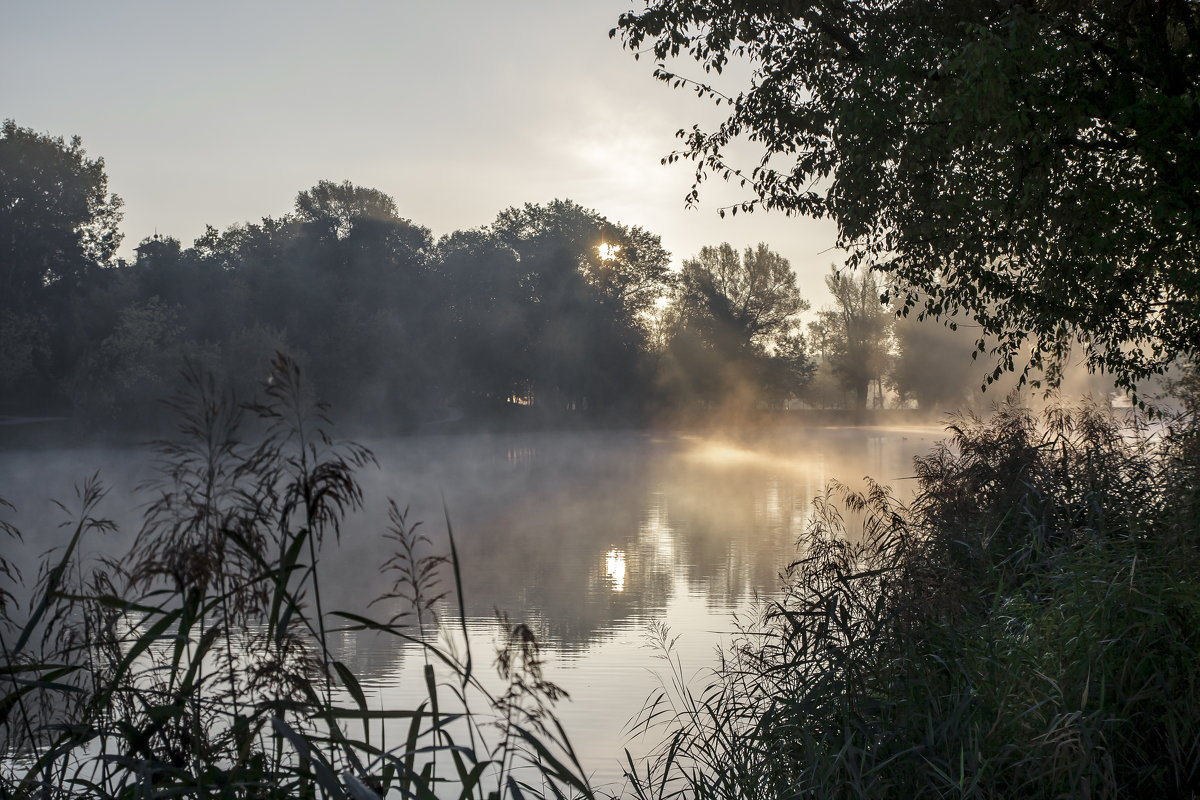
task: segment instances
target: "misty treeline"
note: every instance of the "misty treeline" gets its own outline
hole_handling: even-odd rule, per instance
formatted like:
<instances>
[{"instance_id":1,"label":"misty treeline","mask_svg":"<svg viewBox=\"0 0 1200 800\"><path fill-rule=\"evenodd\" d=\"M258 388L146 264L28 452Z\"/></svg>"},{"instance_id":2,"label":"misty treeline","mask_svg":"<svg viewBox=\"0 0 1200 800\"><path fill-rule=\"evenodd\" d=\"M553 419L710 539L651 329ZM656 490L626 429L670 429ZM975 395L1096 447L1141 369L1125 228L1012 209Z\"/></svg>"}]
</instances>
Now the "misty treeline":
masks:
<instances>
[{"instance_id":1,"label":"misty treeline","mask_svg":"<svg viewBox=\"0 0 1200 800\"><path fill-rule=\"evenodd\" d=\"M491 224L434 239L429 229L401 216L393 199L376 189L326 181L298 193L292 212L219 230L210 226L190 247L159 233L142 240L130 262L118 257L122 200L109 192L103 159L89 157L81 143L19 127L9 120L0 139L0 412L72 415L89 426L143 425L159 416L158 401L173 390L187 362L245 394L262 379L275 352L289 353L310 377L318 393L346 413L403 429L429 422L535 412L544 417L585 411L633 419L692 409L777 408L796 396L820 407L866 406L868 384L874 380L878 404L886 377L901 397L934 404L979 381L965 366L954 389L920 395L928 380L909 380L904 366L925 347L907 348L871 277L830 274L834 304L806 327L800 313L808 309L788 261L765 244L739 251L728 244L705 248L674 271L658 236L638 226L615 223L568 200L504 209Z\"/></svg>"}]
</instances>

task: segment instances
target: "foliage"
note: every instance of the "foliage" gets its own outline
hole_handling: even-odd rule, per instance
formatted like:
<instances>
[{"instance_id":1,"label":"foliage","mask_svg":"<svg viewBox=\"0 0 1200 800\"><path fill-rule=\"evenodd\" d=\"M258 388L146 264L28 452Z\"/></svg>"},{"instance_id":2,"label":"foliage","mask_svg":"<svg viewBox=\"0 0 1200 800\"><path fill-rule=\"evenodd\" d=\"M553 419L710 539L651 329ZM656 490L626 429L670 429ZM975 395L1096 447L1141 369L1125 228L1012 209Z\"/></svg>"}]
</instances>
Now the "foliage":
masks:
<instances>
[{"instance_id":1,"label":"foliage","mask_svg":"<svg viewBox=\"0 0 1200 800\"><path fill-rule=\"evenodd\" d=\"M5 343L0 352L0 396L11 397L20 393L22 387L37 379L38 373L49 357L49 322L44 314L24 312L6 308L0 310L0 339Z\"/></svg>"},{"instance_id":2,"label":"foliage","mask_svg":"<svg viewBox=\"0 0 1200 800\"><path fill-rule=\"evenodd\" d=\"M8 123L0 147L0 181L9 200L0 213L0 233L15 249L2 261L9 291L0 292L0 328L11 345L0 359L0 407L20 413L62 409L82 425L151 427L163 423L151 405L191 358L239 389L260 380L271 351L282 349L301 362L319 390L348 414L383 429L409 429L433 420L461 418L464 405L477 415L503 413L506 406L536 404L544 413L597 408L634 416L652 394L653 378L648 339L655 302L670 288L669 258L658 236L641 228L615 223L568 200L504 210L490 227L455 232L436 245L428 229L400 216L395 200L377 189L325 180L297 194L293 213L219 231L211 227L188 248L170 236L149 236L138 245L133 263L111 261L119 201L104 194L103 161L87 159L77 139L69 145Z\"/></svg>"},{"instance_id":3,"label":"foliage","mask_svg":"<svg viewBox=\"0 0 1200 800\"><path fill-rule=\"evenodd\" d=\"M526 293L525 313L530 373L526 376L536 402L551 409L610 408L638 398L638 389L648 384L643 375L648 323L647 312L669 284L667 272L669 258L658 237L638 227L619 225L568 200L503 210L488 230L502 243L513 250L519 262L520 282Z\"/></svg>"},{"instance_id":4,"label":"foliage","mask_svg":"<svg viewBox=\"0 0 1200 800\"><path fill-rule=\"evenodd\" d=\"M991 347L999 371L1015 369L1030 350L1022 375L1039 367L1055 382L1073 342L1080 344L1090 369L1110 371L1126 386L1163 370L1174 357L1196 353L1200 335L1200 6L1193 2L1128 3L1121 0L929 3L924 0L825 0L801 4L746 0L652 0L645 10L623 13L617 29L627 49L656 58L656 78L729 107L727 118L713 129L680 130L684 148L665 159L696 162L696 182L687 202L696 202L701 181L713 174L749 185L754 194L738 207L774 209L837 220L840 244L851 252L850 263L884 272L888 289L908 307L942 318L963 311L983 328L978 347ZM752 166L736 161L743 138L762 154ZM704 72L697 81L672 62L691 58Z\"/></svg>"},{"instance_id":5,"label":"foliage","mask_svg":"<svg viewBox=\"0 0 1200 800\"><path fill-rule=\"evenodd\" d=\"M821 339L823 357L828 360L832 372L843 390L854 394L854 409L866 409L870 383L879 381L887 368L891 347L890 337L892 325L888 307L881 301L879 288L873 276L865 270L857 281L834 268L826 278L826 284L835 302L835 307L822 310L810 328L813 337Z\"/></svg>"},{"instance_id":6,"label":"foliage","mask_svg":"<svg viewBox=\"0 0 1200 800\"><path fill-rule=\"evenodd\" d=\"M552 710L561 690L541 678L536 642L524 625L508 625L505 632L520 643L503 649L500 670L507 690L492 697L473 670L469 643L462 659L436 641L439 566L452 567L461 616L461 587L452 543L450 558L429 554L428 542L393 504L388 535L398 553L385 567L397 574L391 597L405 599L420 622L414 633L404 612L385 622L324 608L319 568L321 548L363 502L355 471L374 462L369 450L332 439L322 405L313 402L293 361L279 357L259 401L243 407L219 396L212 380L192 377L189 391L172 401L180 424L175 438L155 444L159 472L149 484L142 529L124 559L89 564L87 538L114 528L97 514L104 492L95 477L83 486L69 543L46 561L29 613L1 636L0 712L4 741L0 794L6 797L315 797L363 800L394 794L405 797L592 796ZM374 708L331 642L335 633L367 629L417 646L425 656L424 679L429 697L413 708ZM409 733L399 742L387 743L380 727L401 720ZM8 586L0 590L0 610L11 619ZM0 574L13 578L9 563L0 558ZM15 536L17 531L0 521L0 532Z\"/></svg>"},{"instance_id":7,"label":"foliage","mask_svg":"<svg viewBox=\"0 0 1200 800\"><path fill-rule=\"evenodd\" d=\"M26 153L24 172L45 176L72 162L94 179L105 206L93 209L77 236L107 238L75 276L25 275L33 295L0 294L0 328L7 346L0 356L0 405L6 413L69 416L73 434L86 435L123 428L155 433L170 424L155 402L174 387L187 360L214 374L223 387L251 393L278 349L299 362L322 396L374 430L404 431L461 419L464 425L529 424L587 416L638 422L655 410L700 407L778 407L806 387L815 369L796 315L806 308L787 260L763 243L740 253L727 245L704 249L676 273L658 235L564 200L504 209L489 226L453 232L436 243L428 229L401 216L394 200L378 189L326 180L298 193L291 213L218 230L210 226L190 246L158 233L139 242L132 262L111 259L119 201L104 194L103 161L86 159L81 147L12 126L12 153ZM53 208L21 203L25 228L12 231L16 250L6 275L53 264L71 249L65 233L46 245L59 222ZM10 195L24 191L20 175L0 174ZM36 248L56 247L54 259Z\"/></svg>"},{"instance_id":8,"label":"foliage","mask_svg":"<svg viewBox=\"0 0 1200 800\"><path fill-rule=\"evenodd\" d=\"M554 300L553 294L567 289L557 284L563 278L554 272L562 269L562 275L577 273L608 301L617 302L632 319L649 309L668 281L669 254L663 249L659 237L640 228L613 223L604 217L569 200L557 200L545 205L526 204L523 208L509 208L500 213L489 229L534 269L526 275L541 300Z\"/></svg>"},{"instance_id":9,"label":"foliage","mask_svg":"<svg viewBox=\"0 0 1200 800\"><path fill-rule=\"evenodd\" d=\"M1200 643L1197 458L1195 427L1183 427L1160 439L1137 427L1123 428L1097 409L1051 409L1040 421L1023 409L1007 408L986 422L968 416L952 426L953 440L916 462L920 490L907 505L873 482L861 493L837 485L817 504L797 561L787 569L782 599L764 604L761 615L725 653L710 685L697 692L677 683L647 703L642 722L647 730L664 729L664 740L654 759L629 765L638 797L1191 797L1200 783L1200 686L1194 654Z\"/></svg>"},{"instance_id":10,"label":"foliage","mask_svg":"<svg viewBox=\"0 0 1200 800\"><path fill-rule=\"evenodd\" d=\"M978 381L974 358L973 336L951 324L937 324L929 320L919 320L913 315L894 320L893 329L896 342L896 351L889 377L891 384L903 400L915 400L922 410L949 410L959 407L970 392L972 381Z\"/></svg>"},{"instance_id":11,"label":"foliage","mask_svg":"<svg viewBox=\"0 0 1200 800\"><path fill-rule=\"evenodd\" d=\"M178 310L153 297L144 303L132 303L120 309L112 332L91 348L78 365L70 389L76 410L88 421L101 424L119 422L131 424L155 414L161 398L170 394L176 383L176 372L184 363L213 368L217 359L213 350L182 339L182 330L177 321Z\"/></svg>"},{"instance_id":12,"label":"foliage","mask_svg":"<svg viewBox=\"0 0 1200 800\"><path fill-rule=\"evenodd\" d=\"M97 287L121 240L117 227L121 216L121 199L109 193L103 158L90 159L77 136L68 141L19 126L7 119L0 128L0 322L6 354L0 361L0 402L4 405L38 405L43 414L54 406L63 379L80 353L73 327L72 296Z\"/></svg>"},{"instance_id":13,"label":"foliage","mask_svg":"<svg viewBox=\"0 0 1200 800\"><path fill-rule=\"evenodd\" d=\"M797 317L810 306L801 296L789 261L762 243L739 254L728 242L715 247L703 247L696 257L685 260L673 300L673 329L666 337L666 367L673 383L670 394L712 402L754 402L765 393L781 400L796 392L811 377L812 367Z\"/></svg>"},{"instance_id":14,"label":"foliage","mask_svg":"<svg viewBox=\"0 0 1200 800\"><path fill-rule=\"evenodd\" d=\"M5 120L0 131L0 281L0 306L11 307L34 302L48 287L77 286L90 272L109 263L121 239L117 229L122 201L108 192L103 158L89 159L78 136L69 141L17 126L13 120Z\"/></svg>"},{"instance_id":15,"label":"foliage","mask_svg":"<svg viewBox=\"0 0 1200 800\"><path fill-rule=\"evenodd\" d=\"M296 215L300 223L320 227L322 238L331 236L336 239L343 239L352 234L355 229L375 223L407 224L399 216L394 200L379 190L357 186L346 180L339 184L323 179L315 187L298 193L295 204Z\"/></svg>"},{"instance_id":16,"label":"foliage","mask_svg":"<svg viewBox=\"0 0 1200 800\"><path fill-rule=\"evenodd\" d=\"M438 269L445 283L449 306L448 326L454 331L452 362L456 367L451 382L463 388L466 397L477 402L502 403L515 395L525 395L532 372L534 325L528 311L532 300L518 253L488 231L459 231L441 239L438 244Z\"/></svg>"},{"instance_id":17,"label":"foliage","mask_svg":"<svg viewBox=\"0 0 1200 800\"><path fill-rule=\"evenodd\" d=\"M810 305L801 297L789 261L761 242L756 248L747 247L741 257L727 242L718 246L702 248L697 256L684 262L678 301L687 324L698 329L705 338L720 349L768 348L774 346L788 335L796 325L796 317Z\"/></svg>"}]
</instances>

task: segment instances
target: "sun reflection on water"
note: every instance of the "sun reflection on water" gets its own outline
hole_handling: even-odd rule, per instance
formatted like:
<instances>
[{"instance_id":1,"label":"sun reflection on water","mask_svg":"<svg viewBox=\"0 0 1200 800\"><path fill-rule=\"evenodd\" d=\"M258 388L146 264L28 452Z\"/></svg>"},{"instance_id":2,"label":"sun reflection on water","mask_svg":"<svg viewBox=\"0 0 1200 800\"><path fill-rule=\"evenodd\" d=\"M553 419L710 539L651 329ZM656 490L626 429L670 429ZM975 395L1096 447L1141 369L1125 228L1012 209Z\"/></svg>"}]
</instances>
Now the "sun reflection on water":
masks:
<instances>
[{"instance_id":1,"label":"sun reflection on water","mask_svg":"<svg viewBox=\"0 0 1200 800\"><path fill-rule=\"evenodd\" d=\"M624 551L615 548L608 551L605 557L605 568L606 574L611 583L612 591L621 592L625 590L626 570L626 556Z\"/></svg>"}]
</instances>

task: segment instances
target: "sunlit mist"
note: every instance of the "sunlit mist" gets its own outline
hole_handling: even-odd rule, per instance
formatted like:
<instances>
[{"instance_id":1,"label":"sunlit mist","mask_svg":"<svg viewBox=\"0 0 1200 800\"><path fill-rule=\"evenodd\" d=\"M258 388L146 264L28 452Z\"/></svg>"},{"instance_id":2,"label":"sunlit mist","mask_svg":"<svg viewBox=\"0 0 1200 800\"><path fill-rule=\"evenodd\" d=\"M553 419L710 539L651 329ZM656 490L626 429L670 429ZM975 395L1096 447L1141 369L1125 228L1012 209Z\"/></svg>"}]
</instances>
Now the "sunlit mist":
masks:
<instances>
[{"instance_id":1,"label":"sunlit mist","mask_svg":"<svg viewBox=\"0 0 1200 800\"><path fill-rule=\"evenodd\" d=\"M621 592L625 590L626 570L626 556L623 551L615 548L608 551L605 557L605 566L606 574L611 583L612 591Z\"/></svg>"},{"instance_id":2,"label":"sunlit mist","mask_svg":"<svg viewBox=\"0 0 1200 800\"><path fill-rule=\"evenodd\" d=\"M810 467L808 463L793 457L781 456L759 449L751 449L726 442L710 439L696 441L695 446L687 453L690 459L721 467L750 466L796 471L802 471Z\"/></svg>"}]
</instances>

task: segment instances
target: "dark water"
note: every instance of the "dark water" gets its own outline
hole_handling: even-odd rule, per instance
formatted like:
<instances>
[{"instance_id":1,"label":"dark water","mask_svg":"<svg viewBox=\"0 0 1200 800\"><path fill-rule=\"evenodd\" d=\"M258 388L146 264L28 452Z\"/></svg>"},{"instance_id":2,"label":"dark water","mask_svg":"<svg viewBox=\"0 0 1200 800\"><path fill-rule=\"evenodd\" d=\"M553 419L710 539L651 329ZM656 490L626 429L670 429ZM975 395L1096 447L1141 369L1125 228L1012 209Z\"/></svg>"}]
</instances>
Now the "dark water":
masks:
<instances>
[{"instance_id":1,"label":"dark water","mask_svg":"<svg viewBox=\"0 0 1200 800\"><path fill-rule=\"evenodd\" d=\"M912 456L926 452L940 436L936 429L776 428L713 436L672 433L606 432L420 437L369 442L381 465L361 474L368 507L344 529L340 544L328 547L324 565L327 606L362 611L389 586L379 569L393 549L384 536L387 496L405 506L439 548L446 546L447 512L462 561L467 627L475 658L484 672L490 670L498 609L530 625L543 643L548 677L571 694L558 712L583 762L601 785L620 780L623 747L642 752L649 743L629 737L627 724L659 682L664 665L646 640L653 624L666 624L678 639L676 652L686 677L697 684L734 625L733 618L776 590L780 570L795 556L794 541L807 522L813 500L832 478L854 485L867 475L894 486L900 495L911 491ZM127 532L92 546L116 553L136 528L136 500L130 489L148 473L142 450L0 452L0 496L18 504L29 551L40 551L55 541L55 522L65 516L44 498L70 499L72 485L100 467L113 489L105 509ZM420 652L368 634L344 634L341 646L374 705L411 704L424 698ZM402 610L396 600L373 605L370 612L385 617ZM457 625L455 604L443 606L443 623Z\"/></svg>"}]
</instances>

